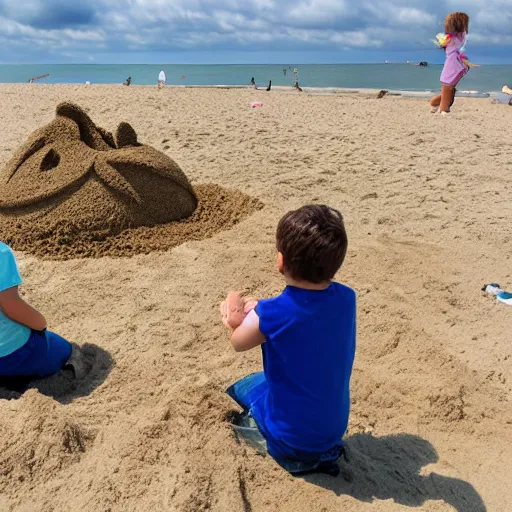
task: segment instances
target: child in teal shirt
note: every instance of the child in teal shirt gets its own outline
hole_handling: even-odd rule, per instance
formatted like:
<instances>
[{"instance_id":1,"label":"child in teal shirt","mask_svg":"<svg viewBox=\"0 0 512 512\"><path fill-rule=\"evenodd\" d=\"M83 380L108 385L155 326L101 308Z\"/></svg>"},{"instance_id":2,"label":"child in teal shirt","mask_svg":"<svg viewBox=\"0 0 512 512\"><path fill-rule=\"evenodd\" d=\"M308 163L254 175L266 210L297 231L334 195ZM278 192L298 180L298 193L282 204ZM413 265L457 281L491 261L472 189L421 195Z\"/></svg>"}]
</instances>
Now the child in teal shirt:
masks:
<instances>
[{"instance_id":1,"label":"child in teal shirt","mask_svg":"<svg viewBox=\"0 0 512 512\"><path fill-rule=\"evenodd\" d=\"M43 377L57 372L63 368L70 359L72 352L72 347L70 343L58 335L47 330L47 323L43 315L24 301L19 295L18 288L22 281L14 254L9 246L0 241L0 376L6 377L25 376Z\"/></svg>"}]
</instances>

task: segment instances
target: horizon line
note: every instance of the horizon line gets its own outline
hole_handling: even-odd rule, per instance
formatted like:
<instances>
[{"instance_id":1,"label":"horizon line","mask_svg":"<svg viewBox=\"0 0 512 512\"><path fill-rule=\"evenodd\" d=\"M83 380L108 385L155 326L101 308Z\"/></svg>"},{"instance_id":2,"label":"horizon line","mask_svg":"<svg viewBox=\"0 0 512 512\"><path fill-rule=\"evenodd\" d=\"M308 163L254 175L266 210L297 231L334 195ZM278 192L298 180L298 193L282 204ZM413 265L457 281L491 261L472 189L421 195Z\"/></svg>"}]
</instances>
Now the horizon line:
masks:
<instances>
[{"instance_id":1,"label":"horizon line","mask_svg":"<svg viewBox=\"0 0 512 512\"><path fill-rule=\"evenodd\" d=\"M410 61L386 61L364 62L337 62L317 63L313 62L297 63L286 63L258 62L246 63L242 62L228 63L186 63L182 62L158 63L142 63L138 62L124 63L118 63L114 62L108 63L79 62L57 63L14 63L0 62L0 66L52 66L56 65L69 66L88 66L111 65L128 66L132 65L149 66L180 66L184 65L191 66L252 66L257 65L280 66L308 66L315 65L319 66L338 65L355 65L400 64L410 64L417 61L408 60ZM490 65L512 65L512 63L505 63L503 64L487 64ZM442 63L433 62L432 65L441 65Z\"/></svg>"}]
</instances>

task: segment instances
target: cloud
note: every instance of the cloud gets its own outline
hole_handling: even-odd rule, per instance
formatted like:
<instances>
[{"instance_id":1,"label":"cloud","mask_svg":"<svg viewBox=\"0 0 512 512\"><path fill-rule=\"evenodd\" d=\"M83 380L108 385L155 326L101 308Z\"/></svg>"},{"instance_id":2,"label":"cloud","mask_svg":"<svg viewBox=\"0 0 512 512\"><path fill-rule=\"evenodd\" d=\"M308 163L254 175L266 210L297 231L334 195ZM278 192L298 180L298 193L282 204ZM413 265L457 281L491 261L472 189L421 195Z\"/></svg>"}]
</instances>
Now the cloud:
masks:
<instances>
[{"instance_id":1,"label":"cloud","mask_svg":"<svg viewBox=\"0 0 512 512\"><path fill-rule=\"evenodd\" d=\"M453 10L466 9L471 17L471 45L499 49L512 38L512 12L503 0L440 0L246 0L0 0L0 45L15 57L23 47L23 55L50 52L55 56L85 51L90 55L122 53L169 52L180 50L210 51L221 50L246 51L317 51L355 50L404 51L431 47L431 40L443 27L444 15Z\"/></svg>"},{"instance_id":2,"label":"cloud","mask_svg":"<svg viewBox=\"0 0 512 512\"><path fill-rule=\"evenodd\" d=\"M53 29L75 27L79 26L90 25L95 22L95 11L93 7L84 3L66 0L0 0L0 15L6 18L35 28L46 29Z\"/></svg>"}]
</instances>

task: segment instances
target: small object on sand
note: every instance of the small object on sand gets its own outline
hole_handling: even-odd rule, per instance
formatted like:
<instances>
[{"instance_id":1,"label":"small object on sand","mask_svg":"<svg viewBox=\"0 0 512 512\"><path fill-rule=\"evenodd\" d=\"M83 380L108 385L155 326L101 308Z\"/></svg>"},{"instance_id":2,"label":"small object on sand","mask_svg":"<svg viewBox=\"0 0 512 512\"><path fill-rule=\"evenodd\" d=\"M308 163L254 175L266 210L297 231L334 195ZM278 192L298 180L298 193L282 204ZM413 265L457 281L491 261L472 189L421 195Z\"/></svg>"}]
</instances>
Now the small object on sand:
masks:
<instances>
[{"instance_id":1,"label":"small object on sand","mask_svg":"<svg viewBox=\"0 0 512 512\"><path fill-rule=\"evenodd\" d=\"M389 91L387 90L381 90L378 94L377 99L380 99L384 97Z\"/></svg>"},{"instance_id":2,"label":"small object on sand","mask_svg":"<svg viewBox=\"0 0 512 512\"><path fill-rule=\"evenodd\" d=\"M255 102L251 103L251 107L254 108L261 107L263 106L263 102L259 101L260 102Z\"/></svg>"},{"instance_id":3,"label":"small object on sand","mask_svg":"<svg viewBox=\"0 0 512 512\"><path fill-rule=\"evenodd\" d=\"M77 345L73 344L71 356L67 363L65 364L63 369L71 371L75 379L80 380L84 379L89 373L91 369L90 363L85 359L82 351Z\"/></svg>"},{"instance_id":4,"label":"small object on sand","mask_svg":"<svg viewBox=\"0 0 512 512\"><path fill-rule=\"evenodd\" d=\"M86 81L85 84L86 85L88 86L92 84L91 83L90 81Z\"/></svg>"},{"instance_id":5,"label":"small object on sand","mask_svg":"<svg viewBox=\"0 0 512 512\"><path fill-rule=\"evenodd\" d=\"M493 99L492 103L497 104L499 104L498 103L512 106L512 95L502 92L503 93L498 93Z\"/></svg>"},{"instance_id":6,"label":"small object on sand","mask_svg":"<svg viewBox=\"0 0 512 512\"><path fill-rule=\"evenodd\" d=\"M40 80L46 78L50 76L50 74L44 74L39 76L33 77L29 79L29 83L32 83L38 80Z\"/></svg>"},{"instance_id":7,"label":"small object on sand","mask_svg":"<svg viewBox=\"0 0 512 512\"><path fill-rule=\"evenodd\" d=\"M512 305L512 293L507 292L501 289L500 285L495 283L491 283L483 286L482 290L486 293L491 295L496 296L497 300L508 305Z\"/></svg>"}]
</instances>

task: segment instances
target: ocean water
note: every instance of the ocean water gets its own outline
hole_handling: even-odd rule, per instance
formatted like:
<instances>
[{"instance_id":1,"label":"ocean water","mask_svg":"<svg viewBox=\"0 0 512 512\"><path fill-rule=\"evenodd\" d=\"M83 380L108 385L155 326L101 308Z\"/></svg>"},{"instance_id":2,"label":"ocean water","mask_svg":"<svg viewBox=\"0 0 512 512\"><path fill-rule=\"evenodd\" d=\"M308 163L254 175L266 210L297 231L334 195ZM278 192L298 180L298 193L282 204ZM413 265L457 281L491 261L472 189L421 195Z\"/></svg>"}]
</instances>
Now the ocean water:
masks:
<instances>
[{"instance_id":1,"label":"ocean water","mask_svg":"<svg viewBox=\"0 0 512 512\"><path fill-rule=\"evenodd\" d=\"M0 83L25 83L32 77L49 73L49 77L39 83L84 83L88 81L94 84L121 84L128 76L132 76L132 85L153 85L157 83L158 74L161 69L165 70L168 85L228 85L235 86L248 85L253 76L258 86L266 86L271 79L274 86L292 86L294 82L293 69L298 68L300 85L306 87L351 88L368 88L413 91L429 91L438 89L441 65L434 65L424 68L409 64L341 64L319 65L184 65L80 65L0 65ZM499 91L504 84L512 84L512 65L487 65L470 71L462 81L458 89L485 92ZM286 76L282 70L286 68Z\"/></svg>"}]
</instances>

